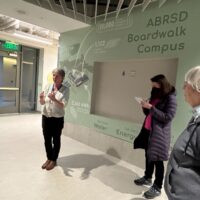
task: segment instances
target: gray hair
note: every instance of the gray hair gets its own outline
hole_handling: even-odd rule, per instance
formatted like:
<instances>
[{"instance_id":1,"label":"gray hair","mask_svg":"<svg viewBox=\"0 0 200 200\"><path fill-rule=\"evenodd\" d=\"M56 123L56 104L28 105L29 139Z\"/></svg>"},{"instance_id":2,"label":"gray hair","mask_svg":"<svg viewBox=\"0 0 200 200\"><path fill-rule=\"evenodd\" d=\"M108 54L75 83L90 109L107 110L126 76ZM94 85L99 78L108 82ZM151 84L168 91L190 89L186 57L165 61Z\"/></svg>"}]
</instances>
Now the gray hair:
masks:
<instances>
[{"instance_id":1,"label":"gray hair","mask_svg":"<svg viewBox=\"0 0 200 200\"><path fill-rule=\"evenodd\" d=\"M65 71L63 69L55 68L57 69L53 69L52 73L58 73L64 80L65 75Z\"/></svg>"},{"instance_id":2,"label":"gray hair","mask_svg":"<svg viewBox=\"0 0 200 200\"><path fill-rule=\"evenodd\" d=\"M200 66L198 66L191 68L185 75L185 82L186 82L190 85L191 85L193 89L200 93Z\"/></svg>"}]
</instances>

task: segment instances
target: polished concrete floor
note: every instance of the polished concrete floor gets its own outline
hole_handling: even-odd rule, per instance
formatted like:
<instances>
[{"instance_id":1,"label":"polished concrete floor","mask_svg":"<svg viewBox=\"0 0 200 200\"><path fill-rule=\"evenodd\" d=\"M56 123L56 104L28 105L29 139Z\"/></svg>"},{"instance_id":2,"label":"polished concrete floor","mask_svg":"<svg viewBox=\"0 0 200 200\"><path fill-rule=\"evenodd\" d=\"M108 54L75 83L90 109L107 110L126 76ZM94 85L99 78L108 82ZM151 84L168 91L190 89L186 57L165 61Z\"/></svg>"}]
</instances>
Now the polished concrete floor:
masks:
<instances>
[{"instance_id":1,"label":"polished concrete floor","mask_svg":"<svg viewBox=\"0 0 200 200\"><path fill-rule=\"evenodd\" d=\"M58 161L58 165L51 171L41 170L41 164L46 160L45 156L43 142L43 138L41 130L41 116L37 114L28 115L23 114L19 115L4 115L0 116L0 199L3 200L88 200L143 200L143 194L148 188L134 185L133 179L143 174L143 170L118 159L105 154L95 149L62 135L62 145L60 155ZM155 198L162 200L167 200L165 193L162 190L162 196ZM114 152L114 149L109 150Z\"/></svg>"}]
</instances>

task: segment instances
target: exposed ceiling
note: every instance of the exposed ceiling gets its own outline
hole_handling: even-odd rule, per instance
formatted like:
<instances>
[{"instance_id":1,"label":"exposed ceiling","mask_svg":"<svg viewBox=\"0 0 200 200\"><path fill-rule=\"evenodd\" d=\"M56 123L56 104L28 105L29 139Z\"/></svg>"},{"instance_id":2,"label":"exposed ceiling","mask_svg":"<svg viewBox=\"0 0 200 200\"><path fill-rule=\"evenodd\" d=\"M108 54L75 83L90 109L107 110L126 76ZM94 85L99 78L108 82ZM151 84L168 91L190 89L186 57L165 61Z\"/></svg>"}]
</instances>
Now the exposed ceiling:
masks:
<instances>
[{"instance_id":1,"label":"exposed ceiling","mask_svg":"<svg viewBox=\"0 0 200 200\"><path fill-rule=\"evenodd\" d=\"M90 24L93 21L90 19L103 15L107 16L110 13L114 12L118 12L121 10L129 8L130 6L132 7L144 4L146 0L23 0L25 1L33 4L38 6L66 16L68 16L73 18ZM148 0L149 3L154 1L156 0Z\"/></svg>"},{"instance_id":2,"label":"exposed ceiling","mask_svg":"<svg viewBox=\"0 0 200 200\"><path fill-rule=\"evenodd\" d=\"M25 22L41 27L60 33L80 28L86 27L89 25L79 21L52 11L29 3L22 0L0 0L0 14L14 18L19 20Z\"/></svg>"},{"instance_id":3,"label":"exposed ceiling","mask_svg":"<svg viewBox=\"0 0 200 200\"><path fill-rule=\"evenodd\" d=\"M15 37L14 34L20 33L24 34L24 37L32 36L36 37L33 39L38 39L46 41L42 39L51 39L54 44L56 44L60 33L86 27L90 26L89 25L80 21L71 18L49 10L37 6L26 2L22 0L0 0L0 35L5 35L9 37Z\"/></svg>"},{"instance_id":4,"label":"exposed ceiling","mask_svg":"<svg viewBox=\"0 0 200 200\"><path fill-rule=\"evenodd\" d=\"M122 10L126 10L128 15L132 12L134 7L139 6L143 8L140 10L144 11L151 3L158 2L158 7L160 7L165 4L168 0L25 0L23 1L28 2L35 5L60 14L66 16L79 20L86 23L91 24L94 22L96 23L96 18L103 15L105 22L107 17L110 13L112 13L116 14L116 19ZM183 0L176 0L177 2L178 3L179 3Z\"/></svg>"},{"instance_id":5,"label":"exposed ceiling","mask_svg":"<svg viewBox=\"0 0 200 200\"><path fill-rule=\"evenodd\" d=\"M40 27L35 25L18 20L14 18L13 18L3 15L0 14L0 30L1 32L5 32L13 34L20 33L24 33L24 35L29 34L37 36L43 38L49 39L53 39L58 40L60 34L57 32L52 31L45 28Z\"/></svg>"},{"instance_id":6,"label":"exposed ceiling","mask_svg":"<svg viewBox=\"0 0 200 200\"><path fill-rule=\"evenodd\" d=\"M126 12L128 17L133 11L133 8L137 6L141 6L141 11L144 12L151 3L158 3L158 8L164 5L168 0L13 0L0 0L0 32L22 32L26 34L34 35L45 38L49 38L57 40L60 33L89 26L89 24L96 23L96 19L100 16L103 16L105 21L107 20L107 16L111 13L115 14L116 18L117 18L122 10ZM183 0L174 0L179 3Z\"/></svg>"}]
</instances>

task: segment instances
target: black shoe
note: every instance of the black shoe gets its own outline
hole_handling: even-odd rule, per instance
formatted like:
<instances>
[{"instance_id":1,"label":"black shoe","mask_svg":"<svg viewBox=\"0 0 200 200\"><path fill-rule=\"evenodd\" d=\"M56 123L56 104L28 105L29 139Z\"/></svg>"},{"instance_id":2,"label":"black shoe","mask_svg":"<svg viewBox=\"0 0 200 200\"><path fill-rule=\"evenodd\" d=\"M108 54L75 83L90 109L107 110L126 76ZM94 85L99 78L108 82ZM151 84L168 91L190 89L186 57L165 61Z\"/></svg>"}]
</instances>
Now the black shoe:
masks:
<instances>
[{"instance_id":1,"label":"black shoe","mask_svg":"<svg viewBox=\"0 0 200 200\"><path fill-rule=\"evenodd\" d=\"M148 199L152 199L156 197L161 195L161 191L160 188L159 188L154 184L149 190L144 193L144 197Z\"/></svg>"},{"instance_id":2,"label":"black shoe","mask_svg":"<svg viewBox=\"0 0 200 200\"><path fill-rule=\"evenodd\" d=\"M146 179L145 177L141 177L141 178L134 180L134 183L137 185L144 185L151 186L152 184L152 180L150 179Z\"/></svg>"}]
</instances>

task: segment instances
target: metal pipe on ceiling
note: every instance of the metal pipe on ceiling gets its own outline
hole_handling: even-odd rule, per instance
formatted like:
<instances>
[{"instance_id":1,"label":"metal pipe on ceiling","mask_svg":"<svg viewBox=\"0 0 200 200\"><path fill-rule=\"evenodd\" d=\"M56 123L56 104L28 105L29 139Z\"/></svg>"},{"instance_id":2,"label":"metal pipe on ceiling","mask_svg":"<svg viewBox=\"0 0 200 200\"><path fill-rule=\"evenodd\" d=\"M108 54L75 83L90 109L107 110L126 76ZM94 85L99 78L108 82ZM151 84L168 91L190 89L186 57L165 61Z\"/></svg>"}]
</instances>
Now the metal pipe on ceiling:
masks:
<instances>
[{"instance_id":1,"label":"metal pipe on ceiling","mask_svg":"<svg viewBox=\"0 0 200 200\"><path fill-rule=\"evenodd\" d=\"M14 19L8 19L10 18L2 19L4 18L1 19L0 17L0 22L1 20L0 25L0 31L6 30L15 29L16 26L19 26L19 21Z\"/></svg>"},{"instance_id":2,"label":"metal pipe on ceiling","mask_svg":"<svg viewBox=\"0 0 200 200\"><path fill-rule=\"evenodd\" d=\"M96 23L97 14L98 4L98 0L96 0L95 3L95 25Z\"/></svg>"},{"instance_id":3,"label":"metal pipe on ceiling","mask_svg":"<svg viewBox=\"0 0 200 200\"><path fill-rule=\"evenodd\" d=\"M107 16L110 3L110 0L108 0L107 3L105 12L105 16L104 21L106 21Z\"/></svg>"},{"instance_id":4,"label":"metal pipe on ceiling","mask_svg":"<svg viewBox=\"0 0 200 200\"><path fill-rule=\"evenodd\" d=\"M54 10L55 6L55 2L54 2L51 0L47 0L47 1L49 4L52 11L55 11L55 8Z\"/></svg>"},{"instance_id":5,"label":"metal pipe on ceiling","mask_svg":"<svg viewBox=\"0 0 200 200\"><path fill-rule=\"evenodd\" d=\"M117 19L119 14L124 1L125 0L119 0L118 5L116 11L117 11L116 15L116 19Z\"/></svg>"},{"instance_id":6,"label":"metal pipe on ceiling","mask_svg":"<svg viewBox=\"0 0 200 200\"><path fill-rule=\"evenodd\" d=\"M38 5L42 7L40 0L36 0L36 2Z\"/></svg>"},{"instance_id":7,"label":"metal pipe on ceiling","mask_svg":"<svg viewBox=\"0 0 200 200\"><path fill-rule=\"evenodd\" d=\"M75 0L71 0L73 10L74 14L74 18L76 19L76 15L77 11L76 2Z\"/></svg>"},{"instance_id":8,"label":"metal pipe on ceiling","mask_svg":"<svg viewBox=\"0 0 200 200\"><path fill-rule=\"evenodd\" d=\"M65 0L59 0L59 1L61 5L62 10L64 15L66 15L66 10L67 6Z\"/></svg>"},{"instance_id":9,"label":"metal pipe on ceiling","mask_svg":"<svg viewBox=\"0 0 200 200\"><path fill-rule=\"evenodd\" d=\"M83 0L83 4L84 12L84 17L86 23L87 20L87 1L85 0Z\"/></svg>"},{"instance_id":10,"label":"metal pipe on ceiling","mask_svg":"<svg viewBox=\"0 0 200 200\"><path fill-rule=\"evenodd\" d=\"M159 0L159 8L163 6L164 4L164 2L165 4L167 0Z\"/></svg>"},{"instance_id":11,"label":"metal pipe on ceiling","mask_svg":"<svg viewBox=\"0 0 200 200\"><path fill-rule=\"evenodd\" d=\"M128 8L128 16L129 16L133 9L137 1L138 0L131 0L131 1Z\"/></svg>"},{"instance_id":12,"label":"metal pipe on ceiling","mask_svg":"<svg viewBox=\"0 0 200 200\"><path fill-rule=\"evenodd\" d=\"M151 2L151 0L144 0L142 7L143 5L142 9L143 13L145 10Z\"/></svg>"}]
</instances>

